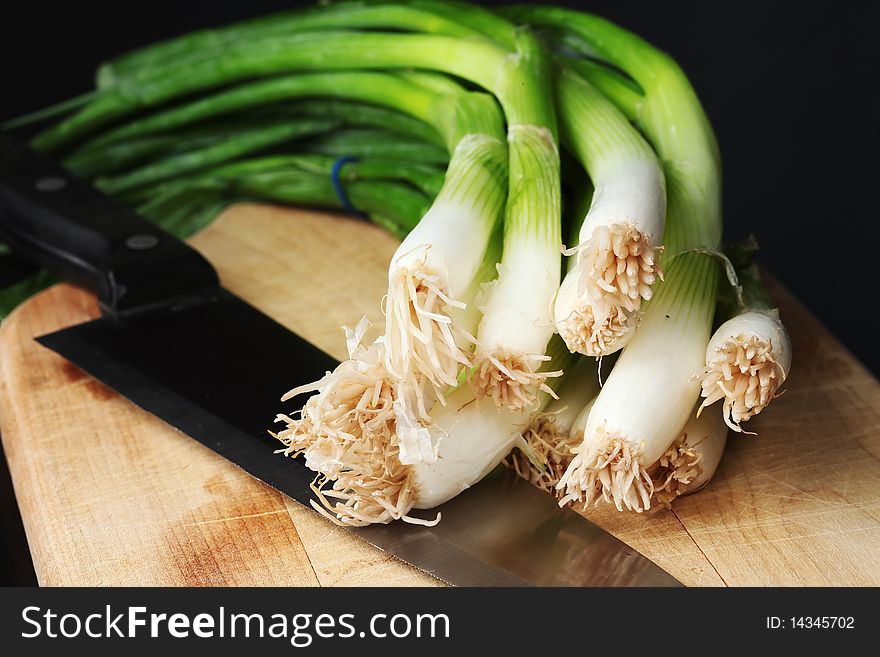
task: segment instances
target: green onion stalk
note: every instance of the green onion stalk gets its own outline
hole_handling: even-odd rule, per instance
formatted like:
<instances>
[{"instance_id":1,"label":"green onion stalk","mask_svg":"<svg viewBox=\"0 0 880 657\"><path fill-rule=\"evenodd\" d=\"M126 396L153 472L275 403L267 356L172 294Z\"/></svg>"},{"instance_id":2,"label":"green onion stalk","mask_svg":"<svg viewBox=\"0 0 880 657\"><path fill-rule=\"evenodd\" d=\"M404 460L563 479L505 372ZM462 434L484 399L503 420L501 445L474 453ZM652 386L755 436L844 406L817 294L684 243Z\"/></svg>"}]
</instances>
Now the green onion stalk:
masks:
<instances>
[{"instance_id":1,"label":"green onion stalk","mask_svg":"<svg viewBox=\"0 0 880 657\"><path fill-rule=\"evenodd\" d=\"M353 127L326 134L319 135L305 140L302 144L305 151L317 154L334 155L338 157L377 158L400 160L416 164L447 168L449 160L449 156L445 149L413 138L392 135L385 131ZM386 136L385 140L376 141L377 135L384 132Z\"/></svg>"},{"instance_id":2,"label":"green onion stalk","mask_svg":"<svg viewBox=\"0 0 880 657\"><path fill-rule=\"evenodd\" d=\"M198 180L200 175L209 176L221 175L225 179L234 181L241 176L273 173L292 172L312 174L331 184L335 167L338 179L344 186L358 182L395 182L407 185L431 201L439 194L444 182L445 172L437 167L403 160L372 157L354 158L340 162L337 156L311 152L264 155L236 161L196 175L194 179ZM374 139L386 142L393 141L396 137L376 130ZM148 190L141 190L134 193L141 198L152 196ZM408 229L405 234L394 233L402 239L408 233ZM353 203L354 208L362 209L357 204ZM410 229L418 222L414 220Z\"/></svg>"},{"instance_id":3,"label":"green onion stalk","mask_svg":"<svg viewBox=\"0 0 880 657\"><path fill-rule=\"evenodd\" d=\"M324 140L337 136L349 147L357 146L350 131L357 129L379 129L397 135L401 145L405 143L420 144L420 152L403 154L415 162L428 162L447 167L448 155L443 139L434 128L414 118L393 110L356 102L307 98L297 102L286 102L283 96L261 95L256 85L244 84L227 93L212 94L200 100L153 113L94 136L65 157L64 165L79 175L88 178L111 176L177 154L190 152L227 142L233 142L232 148L241 152L230 154L239 157L260 147L245 148L260 133L268 128L321 121L328 125L328 131L314 130L313 136L322 136ZM283 87L291 84L287 78L269 81L272 87ZM291 137L299 141L309 136L301 127L302 134ZM292 76L305 93L299 76ZM264 147L277 149L278 145L269 142ZM376 142L365 141L363 146L371 145L376 149ZM281 136L278 143L283 146L285 137ZM205 162L198 165L205 167L212 163ZM238 102L226 102L227 97Z\"/></svg>"},{"instance_id":4,"label":"green onion stalk","mask_svg":"<svg viewBox=\"0 0 880 657\"><path fill-rule=\"evenodd\" d=\"M330 156L307 154L272 155L237 161L199 173L139 189L120 199L136 208L142 214L180 237L187 237L215 218L207 211L210 206L222 208L236 202L272 202L330 209L342 209L341 201L329 175L334 161ZM436 192L418 190L410 183L415 172L412 165L395 161L364 160L347 163L340 168L339 179L351 204L377 223L402 239L414 228L430 206ZM431 179L442 175L426 170L416 178L429 187L438 184ZM376 135L387 139L388 135Z\"/></svg>"},{"instance_id":5,"label":"green onion stalk","mask_svg":"<svg viewBox=\"0 0 880 657\"><path fill-rule=\"evenodd\" d=\"M648 471L672 444L693 412L700 394L700 384L694 375L705 368L705 354L712 326L719 272L716 257L705 253L718 251L721 231L720 188L720 158L712 129L686 76L671 58L632 34L598 17L558 8L530 6L511 9L511 17L545 28L552 39L561 32L567 35L566 47L582 45L582 52L626 73L636 85L606 67L572 60L570 64L614 102L652 143L664 166L667 190L667 218L663 240L665 280L657 284L653 298L645 305L639 327L620 356L584 422L584 439L558 486L564 493L560 503L578 501L585 506L604 498L620 509L642 511L650 508L654 484Z\"/></svg>"},{"instance_id":6,"label":"green onion stalk","mask_svg":"<svg viewBox=\"0 0 880 657\"><path fill-rule=\"evenodd\" d=\"M95 185L104 192L112 195L121 194L146 185L177 177L207 167L224 163L234 159L264 151L271 148L331 131L341 126L339 121L307 118L299 120L286 120L254 128L242 133L231 133L227 139L222 133L205 146L190 149L155 160L129 171L122 172L109 177L100 177L95 180Z\"/></svg>"},{"instance_id":7,"label":"green onion stalk","mask_svg":"<svg viewBox=\"0 0 880 657\"><path fill-rule=\"evenodd\" d=\"M445 180L445 171L434 166L421 164L404 160L380 158L351 159L340 163L338 157L316 153L305 153L297 155L266 156L258 159L265 162L273 159L278 168L290 168L316 174L327 180L332 179L334 167L338 169L337 174L342 183L351 183L361 181L394 181L406 184L427 197L432 201L439 193Z\"/></svg>"},{"instance_id":8,"label":"green onion stalk","mask_svg":"<svg viewBox=\"0 0 880 657\"><path fill-rule=\"evenodd\" d=\"M468 37L482 33L473 28L488 25L494 27L503 22L490 14L472 12L466 21L447 3L428 0L384 1L366 0L354 0L290 10L216 28L197 31L124 54L102 65L96 75L97 89L105 90L119 85L157 69L209 59L217 52L243 41L308 32L317 32L338 29L393 29Z\"/></svg>"},{"instance_id":9,"label":"green onion stalk","mask_svg":"<svg viewBox=\"0 0 880 657\"><path fill-rule=\"evenodd\" d=\"M662 167L651 147L631 125L625 116L593 86L564 63L556 69L555 90L563 143L581 162L595 186L592 202L579 230L576 245L564 252L570 259L568 270L555 300L554 315L557 329L571 350L595 357L606 356L623 348L634 333L640 318L641 301L651 299L653 283L661 274L657 263L666 214L666 191Z\"/></svg>"}]
</instances>

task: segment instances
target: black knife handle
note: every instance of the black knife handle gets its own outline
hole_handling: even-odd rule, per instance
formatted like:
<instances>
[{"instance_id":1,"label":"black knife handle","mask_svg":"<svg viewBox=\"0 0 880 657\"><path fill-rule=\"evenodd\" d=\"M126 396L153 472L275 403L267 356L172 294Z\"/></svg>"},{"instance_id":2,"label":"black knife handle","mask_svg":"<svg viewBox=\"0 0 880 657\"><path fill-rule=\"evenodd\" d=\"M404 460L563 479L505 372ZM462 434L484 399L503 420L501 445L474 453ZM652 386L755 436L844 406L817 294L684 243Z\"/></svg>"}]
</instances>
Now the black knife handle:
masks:
<instances>
[{"instance_id":1,"label":"black knife handle","mask_svg":"<svg viewBox=\"0 0 880 657\"><path fill-rule=\"evenodd\" d=\"M0 133L0 239L19 255L44 267L63 279L94 292L106 313L117 314L160 303L216 286L218 282L217 274L208 261L189 246L73 175L48 157L38 153L26 145Z\"/></svg>"}]
</instances>

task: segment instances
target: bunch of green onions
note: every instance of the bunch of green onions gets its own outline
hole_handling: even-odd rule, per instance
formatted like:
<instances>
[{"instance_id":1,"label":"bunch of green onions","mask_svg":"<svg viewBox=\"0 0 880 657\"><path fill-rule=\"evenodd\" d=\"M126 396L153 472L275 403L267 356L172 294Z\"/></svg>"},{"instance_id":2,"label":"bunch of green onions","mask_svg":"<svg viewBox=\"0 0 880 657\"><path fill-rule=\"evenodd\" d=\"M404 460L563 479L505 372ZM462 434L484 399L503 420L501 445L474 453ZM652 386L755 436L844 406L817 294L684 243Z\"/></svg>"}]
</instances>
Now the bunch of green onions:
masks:
<instances>
[{"instance_id":1,"label":"bunch of green onions","mask_svg":"<svg viewBox=\"0 0 880 657\"><path fill-rule=\"evenodd\" d=\"M232 202L257 200L359 211L403 239L389 264L383 335L367 344L365 319L345 331L349 358L319 381L295 387L282 401L296 399L301 409L278 416L282 454L301 457L316 474L314 508L338 523L359 525L396 520L432 524L412 510L434 508L475 483L502 461L565 504L609 501L619 510L643 511L705 486L721 459L728 426L736 430L770 403L791 367L789 339L749 259L721 252L720 162L712 129L689 82L675 61L638 37L594 15L547 6L520 6L493 12L466 3L425 0L361 2L354 0L290 12L180 37L124 55L100 67L95 91L32 118L64 116L33 139L34 146L61 157L67 166L180 236L192 233ZM718 292L736 302L718 305Z\"/></svg>"}]
</instances>

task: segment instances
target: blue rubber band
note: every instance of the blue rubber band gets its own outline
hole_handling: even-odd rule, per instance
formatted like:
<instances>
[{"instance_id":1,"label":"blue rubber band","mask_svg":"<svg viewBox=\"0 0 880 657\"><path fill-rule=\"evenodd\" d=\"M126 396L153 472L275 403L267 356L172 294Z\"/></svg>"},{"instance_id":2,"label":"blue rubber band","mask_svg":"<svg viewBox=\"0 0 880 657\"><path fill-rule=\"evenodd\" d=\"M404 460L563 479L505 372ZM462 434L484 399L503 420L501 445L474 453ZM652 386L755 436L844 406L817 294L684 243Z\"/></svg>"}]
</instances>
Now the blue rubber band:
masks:
<instances>
[{"instance_id":1,"label":"blue rubber band","mask_svg":"<svg viewBox=\"0 0 880 657\"><path fill-rule=\"evenodd\" d=\"M345 164L359 161L359 158L354 156L341 156L333 163L331 173L331 181L335 192L340 203L345 210L364 219L367 215L355 208L346 194L340 179L340 175L342 168Z\"/></svg>"}]
</instances>

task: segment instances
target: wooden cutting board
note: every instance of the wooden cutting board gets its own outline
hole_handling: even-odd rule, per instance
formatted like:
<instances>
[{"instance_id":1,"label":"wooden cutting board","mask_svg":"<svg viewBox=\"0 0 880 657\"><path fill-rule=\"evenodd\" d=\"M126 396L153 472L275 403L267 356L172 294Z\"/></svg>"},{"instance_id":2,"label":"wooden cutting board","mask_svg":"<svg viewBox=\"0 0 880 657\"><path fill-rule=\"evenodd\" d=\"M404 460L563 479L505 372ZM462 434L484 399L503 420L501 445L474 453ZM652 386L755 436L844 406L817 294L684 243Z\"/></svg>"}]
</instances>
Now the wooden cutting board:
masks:
<instances>
[{"instance_id":1,"label":"wooden cutting board","mask_svg":"<svg viewBox=\"0 0 880 657\"><path fill-rule=\"evenodd\" d=\"M0 328L0 429L39 580L42 585L440 585L434 579L363 542L259 482L92 379L31 338L99 315L93 297L61 284L24 303ZM880 384L789 293L774 283L773 291L793 338L795 362L786 394L750 425L759 436L731 436L725 458L709 488L679 501L675 510L630 515L598 508L587 516L688 585L880 585ZM386 266L397 242L375 226L340 216L249 205L232 208L191 242L216 265L227 287L338 358L346 355L341 327L366 315L379 324Z\"/></svg>"}]
</instances>

